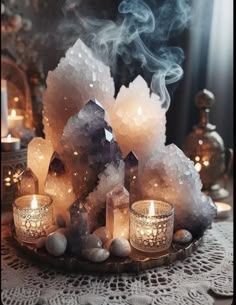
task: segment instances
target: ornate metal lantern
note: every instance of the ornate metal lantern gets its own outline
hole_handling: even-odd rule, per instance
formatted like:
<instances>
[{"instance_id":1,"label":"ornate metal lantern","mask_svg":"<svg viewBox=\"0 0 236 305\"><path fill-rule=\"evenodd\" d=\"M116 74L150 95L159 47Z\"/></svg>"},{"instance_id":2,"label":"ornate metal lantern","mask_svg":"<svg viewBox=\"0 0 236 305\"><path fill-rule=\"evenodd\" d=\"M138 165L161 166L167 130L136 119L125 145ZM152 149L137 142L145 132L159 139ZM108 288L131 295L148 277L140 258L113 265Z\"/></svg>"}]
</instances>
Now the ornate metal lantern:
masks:
<instances>
[{"instance_id":1,"label":"ornate metal lantern","mask_svg":"<svg viewBox=\"0 0 236 305\"><path fill-rule=\"evenodd\" d=\"M193 130L187 137L183 146L183 150L187 156L195 163L195 169L199 172L203 185L203 190L214 199L219 199L227 197L230 193L225 189L227 180L228 174L232 165L233 155L233 150L225 148L223 140L216 131L216 126L209 123L209 112L215 101L214 96L210 91L205 89L196 95L195 102L196 106L200 109L200 123L196 126L194 126ZM224 188L218 184L219 180L224 178L225 183Z\"/></svg>"}]
</instances>

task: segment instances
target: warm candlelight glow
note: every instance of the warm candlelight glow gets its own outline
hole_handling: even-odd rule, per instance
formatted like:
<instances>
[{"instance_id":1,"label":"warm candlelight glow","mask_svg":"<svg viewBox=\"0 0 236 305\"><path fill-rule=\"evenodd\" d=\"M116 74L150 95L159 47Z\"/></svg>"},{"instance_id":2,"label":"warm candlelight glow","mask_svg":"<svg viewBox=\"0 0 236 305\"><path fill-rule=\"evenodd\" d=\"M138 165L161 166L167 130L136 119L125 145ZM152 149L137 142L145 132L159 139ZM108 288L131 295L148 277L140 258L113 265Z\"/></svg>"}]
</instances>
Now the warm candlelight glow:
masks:
<instances>
[{"instance_id":1,"label":"warm candlelight glow","mask_svg":"<svg viewBox=\"0 0 236 305\"><path fill-rule=\"evenodd\" d=\"M22 115L18 115L15 109L9 109L9 113L10 113L8 116L8 122L9 128L14 128L23 126L24 116Z\"/></svg>"},{"instance_id":2,"label":"warm candlelight glow","mask_svg":"<svg viewBox=\"0 0 236 305\"><path fill-rule=\"evenodd\" d=\"M34 209L38 208L38 202L36 198L36 195L33 195L33 198L31 202L31 208Z\"/></svg>"},{"instance_id":3,"label":"warm candlelight glow","mask_svg":"<svg viewBox=\"0 0 236 305\"><path fill-rule=\"evenodd\" d=\"M139 106L137 111L138 115L142 115L142 108L140 107Z\"/></svg>"},{"instance_id":4,"label":"warm candlelight glow","mask_svg":"<svg viewBox=\"0 0 236 305\"><path fill-rule=\"evenodd\" d=\"M12 117L16 117L16 110L14 109L11 110L11 115Z\"/></svg>"},{"instance_id":5,"label":"warm candlelight glow","mask_svg":"<svg viewBox=\"0 0 236 305\"><path fill-rule=\"evenodd\" d=\"M149 214L147 215L151 216L155 216L155 209L154 202L153 199L150 203L149 210Z\"/></svg>"}]
</instances>

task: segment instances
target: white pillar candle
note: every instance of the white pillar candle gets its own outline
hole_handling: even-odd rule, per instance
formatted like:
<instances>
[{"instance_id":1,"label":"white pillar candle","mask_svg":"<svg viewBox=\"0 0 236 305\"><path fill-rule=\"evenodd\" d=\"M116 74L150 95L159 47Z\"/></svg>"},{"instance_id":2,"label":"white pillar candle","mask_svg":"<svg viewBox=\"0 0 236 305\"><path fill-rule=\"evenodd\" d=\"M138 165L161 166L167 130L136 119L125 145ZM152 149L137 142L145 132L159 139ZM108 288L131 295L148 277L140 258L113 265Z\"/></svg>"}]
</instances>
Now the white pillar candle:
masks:
<instances>
[{"instance_id":1,"label":"white pillar candle","mask_svg":"<svg viewBox=\"0 0 236 305\"><path fill-rule=\"evenodd\" d=\"M8 124L7 119L8 109L7 92L7 84L6 80L1 79L1 137L6 137L8 134Z\"/></svg>"},{"instance_id":2,"label":"white pillar candle","mask_svg":"<svg viewBox=\"0 0 236 305\"><path fill-rule=\"evenodd\" d=\"M10 133L7 137L3 138L1 138L1 151L6 152L8 152L18 150L20 149L20 140L19 138L11 137Z\"/></svg>"},{"instance_id":3,"label":"white pillar candle","mask_svg":"<svg viewBox=\"0 0 236 305\"><path fill-rule=\"evenodd\" d=\"M38 137L36 137L28 144L27 159L28 166L33 172L38 179L39 185L39 193L42 194L45 192L45 183L51 159L52 156L54 151L51 142L42 138Z\"/></svg>"},{"instance_id":4,"label":"white pillar candle","mask_svg":"<svg viewBox=\"0 0 236 305\"><path fill-rule=\"evenodd\" d=\"M10 111L10 115L8 115L8 126L10 129L23 126L24 116L20 115L18 115L17 116L16 111L17 110L13 109Z\"/></svg>"}]
</instances>

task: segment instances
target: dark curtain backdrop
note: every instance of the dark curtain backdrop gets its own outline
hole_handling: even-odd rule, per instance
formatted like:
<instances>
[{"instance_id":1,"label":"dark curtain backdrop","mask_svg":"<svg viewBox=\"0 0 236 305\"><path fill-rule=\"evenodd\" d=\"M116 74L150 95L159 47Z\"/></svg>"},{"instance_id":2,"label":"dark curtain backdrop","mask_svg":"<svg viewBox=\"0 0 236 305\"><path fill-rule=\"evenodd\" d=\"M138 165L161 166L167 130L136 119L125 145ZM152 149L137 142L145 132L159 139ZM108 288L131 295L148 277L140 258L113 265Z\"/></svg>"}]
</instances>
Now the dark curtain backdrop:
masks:
<instances>
[{"instance_id":1,"label":"dark curtain backdrop","mask_svg":"<svg viewBox=\"0 0 236 305\"><path fill-rule=\"evenodd\" d=\"M224 21L219 19L215 8L216 3L220 5L228 6L232 5L232 0L198 0L192 2L192 13L191 24L175 42L178 45L183 48L185 55L185 60L183 64L184 72L184 77L176 84L174 92L171 88L171 105L167 114L167 144L174 143L181 148L185 137L190 132L193 126L198 123L199 114L194 104L194 97L200 89L206 88L214 93L216 101L210 116L211 122L217 126L217 130L222 137L227 147L232 147L233 143L233 96L232 47L232 39L231 35L226 44L228 55L220 53L220 42L217 42L219 38L217 33L225 26ZM57 28L63 17L62 7L66 1L60 0L49 0L47 9L33 16L29 6L23 13L30 15L33 22L33 32L50 33L47 37L47 41L43 44L39 46L45 72L47 74L48 70L53 70L59 61L60 57L64 55L64 51L60 46L60 40L57 36ZM117 12L117 8L120 1L101 0L86 0L81 1L79 9L81 14L93 16L100 18L115 19ZM126 67L121 65L119 77L115 77L116 83L117 91L122 83L126 84L133 79L134 75L127 73ZM223 29L227 32L232 31L230 22L227 28ZM133 74L143 73L135 68ZM143 75L149 81L150 75ZM230 16L224 17L229 21ZM218 14L221 7L218 7ZM151 47L155 48L155 44Z\"/></svg>"}]
</instances>

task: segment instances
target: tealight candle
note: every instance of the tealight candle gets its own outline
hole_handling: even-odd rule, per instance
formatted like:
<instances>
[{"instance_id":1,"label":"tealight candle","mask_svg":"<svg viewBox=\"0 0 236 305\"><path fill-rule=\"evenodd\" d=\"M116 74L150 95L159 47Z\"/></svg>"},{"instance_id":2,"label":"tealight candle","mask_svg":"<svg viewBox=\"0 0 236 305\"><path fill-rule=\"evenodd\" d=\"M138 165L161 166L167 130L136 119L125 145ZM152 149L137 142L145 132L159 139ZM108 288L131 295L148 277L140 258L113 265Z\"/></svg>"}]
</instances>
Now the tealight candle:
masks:
<instances>
[{"instance_id":1,"label":"tealight candle","mask_svg":"<svg viewBox=\"0 0 236 305\"><path fill-rule=\"evenodd\" d=\"M1 151L7 152L12 151L19 150L20 148L20 140L19 138L11 137L10 133L7 137L3 138L1 138Z\"/></svg>"},{"instance_id":2,"label":"tealight candle","mask_svg":"<svg viewBox=\"0 0 236 305\"><path fill-rule=\"evenodd\" d=\"M36 243L39 238L46 236L46 232L49 227L53 224L53 209L52 200L49 196L45 195L40 195L27 195L19 197L16 199L13 205L13 215L15 227L16 235L19 240L23 242L30 243Z\"/></svg>"},{"instance_id":3,"label":"tealight candle","mask_svg":"<svg viewBox=\"0 0 236 305\"><path fill-rule=\"evenodd\" d=\"M159 252L167 250L171 246L173 234L174 216L174 208L172 204L158 200L144 200L140 201L137 201L132 204L130 211L130 242L133 247L141 251L146 252Z\"/></svg>"},{"instance_id":4,"label":"tealight candle","mask_svg":"<svg viewBox=\"0 0 236 305\"><path fill-rule=\"evenodd\" d=\"M10 129L23 126L24 116L22 115L17 115L16 110L14 109L12 109L10 113L10 115L8 115L8 126Z\"/></svg>"},{"instance_id":5,"label":"tealight candle","mask_svg":"<svg viewBox=\"0 0 236 305\"><path fill-rule=\"evenodd\" d=\"M222 202L215 202L215 204L217 208L217 214L216 218L225 218L229 217L229 215L231 211L231 209L232 209L230 205Z\"/></svg>"}]
</instances>

